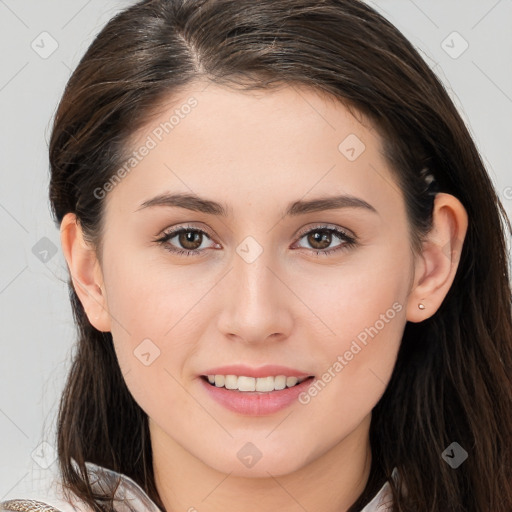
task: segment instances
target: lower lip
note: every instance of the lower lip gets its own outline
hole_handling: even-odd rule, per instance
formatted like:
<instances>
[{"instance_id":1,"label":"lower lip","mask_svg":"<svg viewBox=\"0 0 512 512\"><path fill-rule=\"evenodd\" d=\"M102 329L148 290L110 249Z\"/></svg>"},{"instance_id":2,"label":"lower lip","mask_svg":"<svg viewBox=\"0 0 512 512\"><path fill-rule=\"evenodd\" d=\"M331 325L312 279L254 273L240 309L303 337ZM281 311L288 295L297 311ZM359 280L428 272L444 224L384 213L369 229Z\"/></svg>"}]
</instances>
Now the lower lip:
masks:
<instances>
[{"instance_id":1,"label":"lower lip","mask_svg":"<svg viewBox=\"0 0 512 512\"><path fill-rule=\"evenodd\" d=\"M291 405L294 401L298 400L298 396L308 388L313 381L313 377L309 377L301 383L295 386L281 390L277 390L270 392L243 392L236 390L229 390L223 387L217 387L211 384L203 378L200 378L202 385L211 398L228 409L239 414L257 416L271 414L282 410Z\"/></svg>"}]
</instances>

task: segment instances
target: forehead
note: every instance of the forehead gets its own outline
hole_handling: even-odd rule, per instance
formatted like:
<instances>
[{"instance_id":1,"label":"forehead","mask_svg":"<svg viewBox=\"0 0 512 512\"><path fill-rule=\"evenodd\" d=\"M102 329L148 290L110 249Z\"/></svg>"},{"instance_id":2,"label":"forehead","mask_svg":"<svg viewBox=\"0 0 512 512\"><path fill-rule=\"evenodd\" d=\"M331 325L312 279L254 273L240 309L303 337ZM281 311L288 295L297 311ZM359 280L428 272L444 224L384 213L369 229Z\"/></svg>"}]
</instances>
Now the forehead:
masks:
<instances>
[{"instance_id":1,"label":"forehead","mask_svg":"<svg viewBox=\"0 0 512 512\"><path fill-rule=\"evenodd\" d=\"M171 96L154 110L150 119L132 138L128 153L132 155L131 163L114 196L122 196L132 203L139 196L160 192L164 189L186 192L208 189L210 195L258 200L263 195L285 200L288 194L299 197L309 193L330 191L360 193L363 187L368 195L377 196L394 181L382 155L382 141L370 122L362 116L355 117L342 103L325 94L304 86L286 85L276 89L245 91L198 82ZM139 153L135 162L133 153Z\"/></svg>"}]
</instances>

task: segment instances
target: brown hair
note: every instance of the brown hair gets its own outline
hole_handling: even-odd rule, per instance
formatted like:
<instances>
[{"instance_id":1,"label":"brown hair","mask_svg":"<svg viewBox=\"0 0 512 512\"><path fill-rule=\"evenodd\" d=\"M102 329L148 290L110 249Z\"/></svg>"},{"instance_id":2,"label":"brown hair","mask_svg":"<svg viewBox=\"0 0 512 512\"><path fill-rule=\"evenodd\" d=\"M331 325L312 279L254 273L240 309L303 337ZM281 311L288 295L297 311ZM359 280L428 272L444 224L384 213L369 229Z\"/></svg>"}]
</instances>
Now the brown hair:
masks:
<instances>
[{"instance_id":1,"label":"brown hair","mask_svg":"<svg viewBox=\"0 0 512 512\"><path fill-rule=\"evenodd\" d=\"M385 393L373 411L371 428L372 468L365 490L350 510L355 512L367 504L396 466L407 493L393 483L394 511L509 512L512 508L512 334L511 297L505 235L512 229L471 137L444 87L416 50L394 26L365 3L354 0L144 0L116 15L96 37L70 78L56 114L50 144L51 183L50 198L55 219L59 224L67 212L75 213L88 238L100 249L104 201L93 194L119 169L129 150L130 136L147 123L150 115L161 103L199 78L230 87L267 89L284 84L306 85L367 116L381 134L386 154L405 198L413 248L420 251L420 242L431 226L433 198L437 190L455 195L468 211L469 225L454 283L438 311L421 323L406 323L395 369ZM111 497L94 494L86 477L86 460L133 477L161 509L165 510L155 486L147 416L129 394L116 358L110 333L101 333L91 326L69 279L70 296L78 332L78 345L60 404L58 424L59 463L65 485L98 512L112 509ZM452 470L440 454L455 440L470 454L461 466ZM426 171L436 178L428 187L424 184Z\"/></svg>"}]
</instances>

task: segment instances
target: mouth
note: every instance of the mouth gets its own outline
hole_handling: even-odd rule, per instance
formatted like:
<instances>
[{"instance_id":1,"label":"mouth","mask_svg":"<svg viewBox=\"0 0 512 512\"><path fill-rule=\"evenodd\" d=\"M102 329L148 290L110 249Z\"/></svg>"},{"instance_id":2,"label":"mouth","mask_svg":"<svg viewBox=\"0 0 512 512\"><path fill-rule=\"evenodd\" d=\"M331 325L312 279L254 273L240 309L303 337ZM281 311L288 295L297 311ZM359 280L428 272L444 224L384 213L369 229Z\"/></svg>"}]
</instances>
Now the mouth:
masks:
<instances>
[{"instance_id":1,"label":"mouth","mask_svg":"<svg viewBox=\"0 0 512 512\"><path fill-rule=\"evenodd\" d=\"M262 416L276 413L296 404L299 400L299 396L311 386L315 377L299 370L288 367L272 365L256 368L243 365L232 365L208 369L204 374L198 376L202 388L208 397L229 411L246 416Z\"/></svg>"},{"instance_id":2,"label":"mouth","mask_svg":"<svg viewBox=\"0 0 512 512\"><path fill-rule=\"evenodd\" d=\"M241 375L216 375L201 375L201 379L208 383L211 386L217 388L223 388L227 390L244 393L268 393L282 390L298 386L307 380L313 379L315 376L287 376L283 375L259 377L253 377Z\"/></svg>"}]
</instances>

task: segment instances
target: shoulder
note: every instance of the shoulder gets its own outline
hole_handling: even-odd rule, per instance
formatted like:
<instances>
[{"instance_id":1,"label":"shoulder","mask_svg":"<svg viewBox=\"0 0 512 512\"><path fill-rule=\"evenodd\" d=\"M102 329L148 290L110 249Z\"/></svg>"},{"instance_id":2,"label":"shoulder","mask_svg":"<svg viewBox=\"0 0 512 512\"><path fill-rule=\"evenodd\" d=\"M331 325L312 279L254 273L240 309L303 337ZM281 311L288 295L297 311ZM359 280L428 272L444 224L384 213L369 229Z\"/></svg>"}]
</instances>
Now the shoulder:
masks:
<instances>
[{"instance_id":1,"label":"shoulder","mask_svg":"<svg viewBox=\"0 0 512 512\"><path fill-rule=\"evenodd\" d=\"M389 479L382 487L377 494L360 512L387 512L393 509L393 496ZM392 472L391 478L395 484L399 485L400 481L399 471L397 467L395 467Z\"/></svg>"},{"instance_id":2,"label":"shoulder","mask_svg":"<svg viewBox=\"0 0 512 512\"><path fill-rule=\"evenodd\" d=\"M28 512L94 512L73 494L70 500L64 493L59 471L57 466L54 464L46 469L32 467L29 471L30 477L25 479L24 485L21 485L7 495L3 497L0 503L0 512L9 512L13 511Z\"/></svg>"},{"instance_id":3,"label":"shoulder","mask_svg":"<svg viewBox=\"0 0 512 512\"><path fill-rule=\"evenodd\" d=\"M72 493L64 492L62 481L57 467L50 471L45 471L43 476L32 480L37 480L37 487L26 492L21 490L14 495L3 499L7 501L0 502L0 512L6 511L49 512L93 512L89 506ZM137 483L126 475L87 461L85 464L93 491L113 496L122 503L129 502L130 510L138 512L161 512L157 506ZM126 510L126 505L120 505L119 510Z\"/></svg>"},{"instance_id":4,"label":"shoulder","mask_svg":"<svg viewBox=\"0 0 512 512\"><path fill-rule=\"evenodd\" d=\"M0 502L0 512L91 512L90 510L83 507L79 509L69 503L63 502L59 502L59 500L51 499L44 501L32 499L12 499Z\"/></svg>"},{"instance_id":5,"label":"shoulder","mask_svg":"<svg viewBox=\"0 0 512 512\"><path fill-rule=\"evenodd\" d=\"M53 498L32 499L24 498L16 498L0 502L0 512L94 512L89 508L84 505L78 506L65 501Z\"/></svg>"},{"instance_id":6,"label":"shoulder","mask_svg":"<svg viewBox=\"0 0 512 512\"><path fill-rule=\"evenodd\" d=\"M360 512L387 512L391 510L392 504L392 495L390 487L389 482L386 482L377 494Z\"/></svg>"},{"instance_id":7,"label":"shoulder","mask_svg":"<svg viewBox=\"0 0 512 512\"><path fill-rule=\"evenodd\" d=\"M47 512L62 512L62 511L46 503L37 500L27 499L13 499L9 500L0 502L0 512L8 511Z\"/></svg>"}]
</instances>

